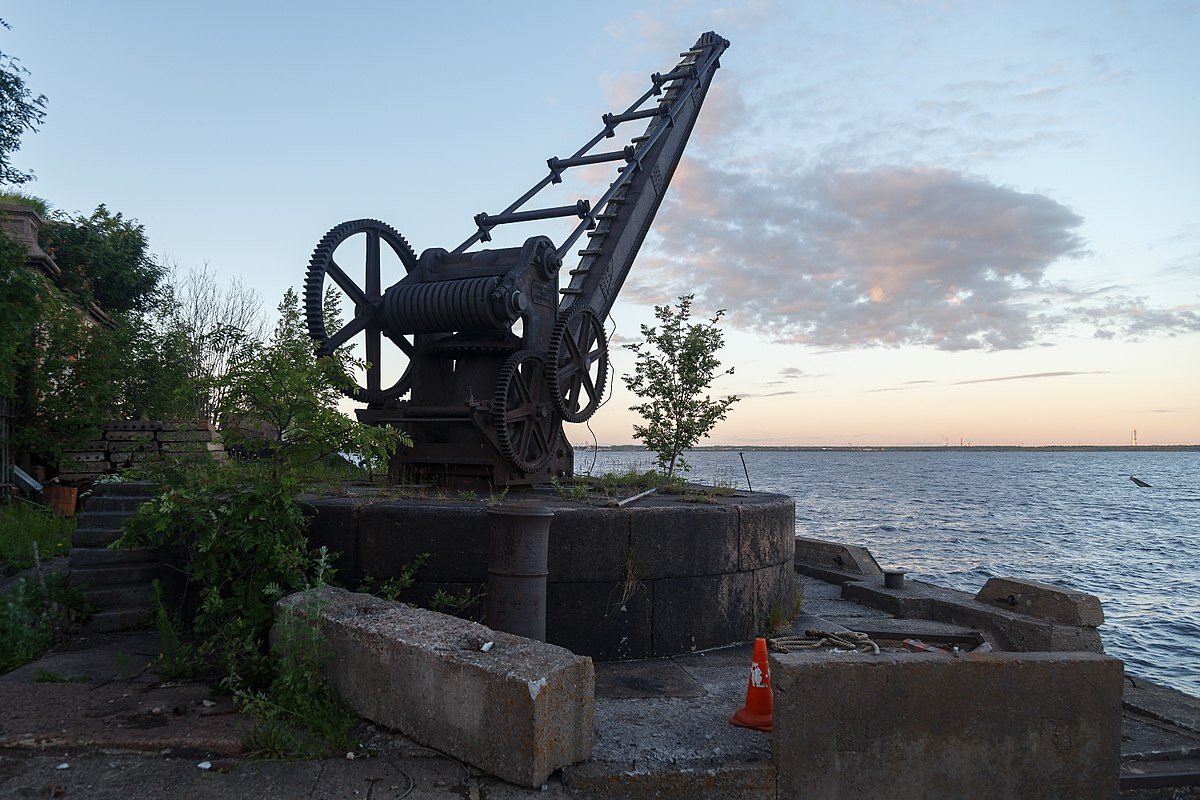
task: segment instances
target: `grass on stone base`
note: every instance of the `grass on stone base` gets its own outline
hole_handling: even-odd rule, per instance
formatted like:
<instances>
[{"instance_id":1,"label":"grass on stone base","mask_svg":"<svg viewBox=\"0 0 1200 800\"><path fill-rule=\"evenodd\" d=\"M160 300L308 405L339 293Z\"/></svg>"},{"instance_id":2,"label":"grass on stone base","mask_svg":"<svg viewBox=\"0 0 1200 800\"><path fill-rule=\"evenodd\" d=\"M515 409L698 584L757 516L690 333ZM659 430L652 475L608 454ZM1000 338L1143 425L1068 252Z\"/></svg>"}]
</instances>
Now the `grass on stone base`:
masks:
<instances>
[{"instance_id":1,"label":"grass on stone base","mask_svg":"<svg viewBox=\"0 0 1200 800\"><path fill-rule=\"evenodd\" d=\"M59 555L65 555L70 547L71 537L75 527L75 519L58 516L47 509L26 501L15 499L0 506L0 560L19 570L33 566L32 542L37 541L41 558L47 560Z\"/></svg>"}]
</instances>

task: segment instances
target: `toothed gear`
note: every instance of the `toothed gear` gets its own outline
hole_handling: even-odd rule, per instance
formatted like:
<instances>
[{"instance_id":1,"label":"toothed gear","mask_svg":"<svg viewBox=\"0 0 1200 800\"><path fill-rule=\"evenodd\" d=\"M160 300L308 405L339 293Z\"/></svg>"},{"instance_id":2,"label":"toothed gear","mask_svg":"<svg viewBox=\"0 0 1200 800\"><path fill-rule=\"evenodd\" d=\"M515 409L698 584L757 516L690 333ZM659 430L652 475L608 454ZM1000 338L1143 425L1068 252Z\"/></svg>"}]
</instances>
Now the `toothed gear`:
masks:
<instances>
[{"instance_id":1,"label":"toothed gear","mask_svg":"<svg viewBox=\"0 0 1200 800\"><path fill-rule=\"evenodd\" d=\"M343 223L333 228L319 241L312 254L305 280L305 313L309 336L318 343L320 353L326 355L360 333L365 332L369 350L372 344L378 351L380 335L386 335L399 348L411 357L413 346L402 337L393 337L383 332L374 319L382 294L382 285L378 259L366 265L366 283L373 284L370 291L359 286L333 262L333 253L341 243L352 236L363 233L387 243L409 273L416 267L417 256L405 238L389 225L374 219L361 219ZM398 398L407 392L411 383L411 361L401 377L389 388L379 387L380 364L373 363L368 366L367 387L357 386L343 390L346 395L359 402L378 403ZM352 303L355 317L331 334L326 329L323 303L326 276L337 285ZM337 341L340 334L345 336L344 341Z\"/></svg>"},{"instance_id":2,"label":"toothed gear","mask_svg":"<svg viewBox=\"0 0 1200 800\"><path fill-rule=\"evenodd\" d=\"M547 357L547 378L557 413L567 422L576 423L585 422L595 413L602 401L608 374L608 355L606 338L602 320L589 308L576 306L561 313L552 332Z\"/></svg>"},{"instance_id":3,"label":"toothed gear","mask_svg":"<svg viewBox=\"0 0 1200 800\"><path fill-rule=\"evenodd\" d=\"M545 466L551 457L559 433L561 420L555 412L545 377L545 362L540 354L525 349L511 355L500 369L491 408L493 422L501 452L513 467L525 473L535 472Z\"/></svg>"}]
</instances>

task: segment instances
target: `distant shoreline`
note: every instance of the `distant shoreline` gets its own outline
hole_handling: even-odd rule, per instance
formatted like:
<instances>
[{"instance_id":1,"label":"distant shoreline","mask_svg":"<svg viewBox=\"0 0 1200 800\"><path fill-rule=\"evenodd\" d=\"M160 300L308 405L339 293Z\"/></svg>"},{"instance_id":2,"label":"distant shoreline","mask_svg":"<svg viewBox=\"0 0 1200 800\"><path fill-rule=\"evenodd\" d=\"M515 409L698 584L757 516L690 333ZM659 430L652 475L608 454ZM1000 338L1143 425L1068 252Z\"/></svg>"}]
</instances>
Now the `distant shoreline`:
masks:
<instances>
[{"instance_id":1,"label":"distant shoreline","mask_svg":"<svg viewBox=\"0 0 1200 800\"><path fill-rule=\"evenodd\" d=\"M980 451L987 452L1188 452L1200 452L1200 444L1182 445L1055 445L1035 446L987 445L955 446L809 446L787 445L774 446L754 445L737 446L731 445L713 445L694 447L690 451L727 452L788 451L807 452L960 452ZM594 447L585 445L574 445L576 451L590 452L596 450L607 452L652 452L639 445L611 445Z\"/></svg>"}]
</instances>

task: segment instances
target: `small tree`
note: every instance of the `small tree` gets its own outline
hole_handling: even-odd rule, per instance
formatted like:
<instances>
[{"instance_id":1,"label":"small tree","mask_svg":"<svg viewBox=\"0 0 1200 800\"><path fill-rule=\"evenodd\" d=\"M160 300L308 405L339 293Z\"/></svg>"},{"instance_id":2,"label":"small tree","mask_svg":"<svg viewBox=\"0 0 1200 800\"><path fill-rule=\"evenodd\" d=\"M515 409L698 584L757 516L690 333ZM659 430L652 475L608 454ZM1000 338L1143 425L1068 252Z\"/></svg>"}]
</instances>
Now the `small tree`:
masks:
<instances>
[{"instance_id":1,"label":"small tree","mask_svg":"<svg viewBox=\"0 0 1200 800\"><path fill-rule=\"evenodd\" d=\"M645 420L645 425L634 425L634 435L658 455L657 464L672 478L677 468L685 471L690 467L682 457L683 451L696 445L726 414L738 398L732 395L714 399L707 393L713 382L720 375L733 374L733 367L719 372L721 364L716 355L723 345L723 336L717 325L725 310L718 310L707 323L691 323L691 307L694 295L679 296L676 306L655 306L655 315L662 327L640 326L644 342L624 345L638 356L633 373L622 378L626 387L645 402L629 407Z\"/></svg>"},{"instance_id":2,"label":"small tree","mask_svg":"<svg viewBox=\"0 0 1200 800\"><path fill-rule=\"evenodd\" d=\"M314 341L306 334L297 294L289 288L278 308L280 317L269 342L245 341L230 357L225 406L232 418L259 428L258 433L243 432L247 445L268 455L273 475L285 464L302 465L336 453L363 454L370 460L386 458L400 444L411 444L411 440L395 429L361 425L339 411L340 387L346 386L354 364L347 347L325 358L316 359Z\"/></svg>"}]
</instances>

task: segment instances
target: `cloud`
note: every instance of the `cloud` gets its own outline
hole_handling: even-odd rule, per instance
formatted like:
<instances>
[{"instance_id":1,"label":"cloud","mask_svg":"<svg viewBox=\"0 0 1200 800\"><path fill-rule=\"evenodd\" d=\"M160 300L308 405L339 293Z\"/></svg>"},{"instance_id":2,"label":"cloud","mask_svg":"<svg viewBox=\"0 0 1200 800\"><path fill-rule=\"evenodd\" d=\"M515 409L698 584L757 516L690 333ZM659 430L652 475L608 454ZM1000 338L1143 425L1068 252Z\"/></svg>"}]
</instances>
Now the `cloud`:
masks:
<instances>
[{"instance_id":1,"label":"cloud","mask_svg":"<svg viewBox=\"0 0 1200 800\"><path fill-rule=\"evenodd\" d=\"M1068 309L1068 314L1095 326L1095 337L1103 339L1112 339L1119 335L1129 339L1139 339L1150 334L1170 336L1200 332L1200 315L1195 307L1155 308L1148 306L1145 297L1128 298L1109 298L1103 305L1086 307L1079 306Z\"/></svg>"},{"instance_id":2,"label":"cloud","mask_svg":"<svg viewBox=\"0 0 1200 800\"><path fill-rule=\"evenodd\" d=\"M1080 375L1108 374L1108 371L1054 371L1048 372L1034 373L982 378L959 381L947 384L953 386L1005 381L1075 376Z\"/></svg>"},{"instance_id":3,"label":"cloud","mask_svg":"<svg viewBox=\"0 0 1200 800\"><path fill-rule=\"evenodd\" d=\"M751 393L741 394L740 392L737 396L741 399L758 398L781 396L798 394L798 392L794 390L785 390L775 392L759 394Z\"/></svg>"},{"instance_id":4,"label":"cloud","mask_svg":"<svg viewBox=\"0 0 1200 800\"><path fill-rule=\"evenodd\" d=\"M971 379L938 384L942 386L957 386L1005 381L1038 379L1084 375L1110 374L1106 371L1052 371L1046 372L1021 374ZM905 381L901 386L879 388L866 391L870 393L905 391L921 388L925 385L933 385L937 382L930 380Z\"/></svg>"},{"instance_id":5,"label":"cloud","mask_svg":"<svg viewBox=\"0 0 1200 800\"><path fill-rule=\"evenodd\" d=\"M657 303L685 291L695 292L707 307L729 309L729 323L780 341L835 349L871 345L924 345L946 350L999 349L1027 346L1036 338L1038 322L1028 290L1040 284L1050 263L1081 254L1084 244L1074 231L1083 221L1068 208L1043 195L1026 193L947 169L884 166L861 170L831 168L789 169L768 163L758 169L722 167L685 157L658 220L652 255L642 260L629 290L634 299Z\"/></svg>"}]
</instances>

